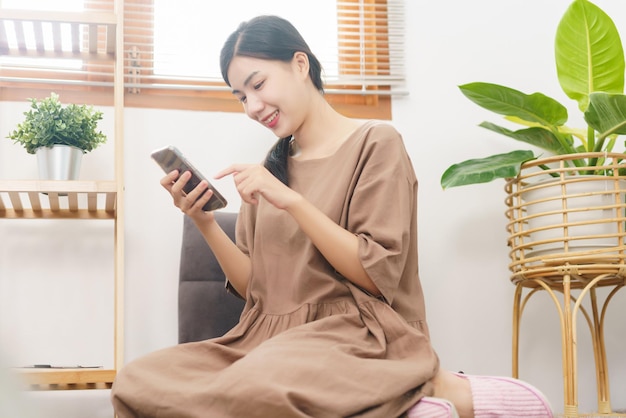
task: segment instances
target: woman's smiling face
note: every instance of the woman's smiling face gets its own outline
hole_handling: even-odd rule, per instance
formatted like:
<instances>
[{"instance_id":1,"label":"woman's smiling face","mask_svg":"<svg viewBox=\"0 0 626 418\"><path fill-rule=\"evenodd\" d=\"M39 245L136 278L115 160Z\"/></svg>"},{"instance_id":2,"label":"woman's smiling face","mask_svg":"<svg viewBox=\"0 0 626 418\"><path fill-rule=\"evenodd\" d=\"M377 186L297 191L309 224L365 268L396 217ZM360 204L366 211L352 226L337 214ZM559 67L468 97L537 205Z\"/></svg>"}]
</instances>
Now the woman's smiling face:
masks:
<instances>
[{"instance_id":1,"label":"woman's smiling face","mask_svg":"<svg viewBox=\"0 0 626 418\"><path fill-rule=\"evenodd\" d=\"M233 58L228 69L228 77L234 94L241 102L247 115L273 131L277 137L286 137L295 133L304 121L307 109L306 104L311 84L308 75L308 60L305 53L296 53L291 62L285 62L274 60L267 60L243 56L237 56Z\"/></svg>"}]
</instances>

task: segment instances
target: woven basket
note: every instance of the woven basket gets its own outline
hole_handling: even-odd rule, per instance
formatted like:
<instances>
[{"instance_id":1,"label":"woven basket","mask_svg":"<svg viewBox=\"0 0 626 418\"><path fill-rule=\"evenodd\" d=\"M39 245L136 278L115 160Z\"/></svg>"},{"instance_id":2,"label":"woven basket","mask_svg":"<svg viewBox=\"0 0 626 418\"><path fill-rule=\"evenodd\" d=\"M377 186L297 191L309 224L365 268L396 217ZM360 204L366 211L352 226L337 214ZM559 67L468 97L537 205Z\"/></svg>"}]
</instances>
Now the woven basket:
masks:
<instances>
[{"instance_id":1,"label":"woven basket","mask_svg":"<svg viewBox=\"0 0 626 418\"><path fill-rule=\"evenodd\" d=\"M626 175L626 153L587 153L564 155L535 160L523 164L520 174L516 177L508 180L505 186L509 237L512 282L540 277L547 278L554 276L556 281L567 271L583 285L587 277L610 271L622 276L626 271L625 267ZM596 164L588 163L597 160Z\"/></svg>"}]
</instances>

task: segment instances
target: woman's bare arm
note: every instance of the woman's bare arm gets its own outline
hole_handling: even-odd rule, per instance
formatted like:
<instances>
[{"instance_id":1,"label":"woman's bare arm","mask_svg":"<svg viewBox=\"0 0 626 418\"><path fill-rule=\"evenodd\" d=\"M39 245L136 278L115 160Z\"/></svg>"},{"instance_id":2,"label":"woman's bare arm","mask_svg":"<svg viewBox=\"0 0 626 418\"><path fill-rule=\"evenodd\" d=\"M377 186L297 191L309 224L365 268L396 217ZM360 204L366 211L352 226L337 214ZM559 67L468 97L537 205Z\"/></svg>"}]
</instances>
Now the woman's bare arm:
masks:
<instances>
[{"instance_id":1,"label":"woman's bare arm","mask_svg":"<svg viewBox=\"0 0 626 418\"><path fill-rule=\"evenodd\" d=\"M241 297L245 298L248 282L251 272L251 264L249 256L242 252L230 238L222 229L214 219L213 221L201 224L195 223L198 228L213 252L225 275L234 289Z\"/></svg>"},{"instance_id":2,"label":"woman's bare arm","mask_svg":"<svg viewBox=\"0 0 626 418\"><path fill-rule=\"evenodd\" d=\"M183 193L183 188L192 175L188 171L179 176L177 171L173 171L162 178L161 185L172 194L175 206L192 219L212 251L233 288L240 296L245 298L248 282L251 272L251 261L247 254L243 253L217 223L213 212L205 212L202 208L212 196L212 191L208 190L202 194L208 187L207 181L202 181L194 190L187 194Z\"/></svg>"}]
</instances>

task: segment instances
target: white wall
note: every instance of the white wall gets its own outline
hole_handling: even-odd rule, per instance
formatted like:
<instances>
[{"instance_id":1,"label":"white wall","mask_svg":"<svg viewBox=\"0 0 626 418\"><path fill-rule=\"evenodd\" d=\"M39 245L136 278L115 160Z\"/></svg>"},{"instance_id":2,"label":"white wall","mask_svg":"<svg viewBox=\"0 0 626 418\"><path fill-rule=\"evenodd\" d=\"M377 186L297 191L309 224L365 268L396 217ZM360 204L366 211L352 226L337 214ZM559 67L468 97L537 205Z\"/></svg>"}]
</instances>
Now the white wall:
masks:
<instances>
[{"instance_id":1,"label":"white wall","mask_svg":"<svg viewBox=\"0 0 626 418\"><path fill-rule=\"evenodd\" d=\"M402 132L420 182L420 264L433 340L445 368L473 373L510 375L511 369L511 313L514 287L509 280L502 181L442 191L438 179L445 168L453 162L512 149L516 144L476 126L483 120L496 120L463 97L456 86L470 81L486 81L504 84L527 92L540 91L568 104L556 81L552 51L555 27L570 1L510 0L434 1L406 1L407 38L406 50L409 97L394 99L392 123ZM126 357L128 361L154 350L177 343L177 286L182 218L158 183L162 173L148 155L153 149L169 144L177 145L209 176L232 162L260 162L274 138L242 114L131 109L125 111L126 195ZM111 225L106 221L0 221L0 345L7 364L53 363L112 364L108 342L112 328L109 279L112 273ZM521 377L539 386L549 397L556 411L562 411L561 348L556 311L547 297L540 296L530 302L523 321L521 348ZM622 354L626 335L624 294L618 294L607 313L606 335L614 409L626 409L626 361ZM45 417L111 416L106 393L32 394L28 395L46 410ZM36 178L36 160L8 140L0 140L0 179ZM595 410L594 371L588 332L579 328L579 402L581 411ZM82 178L112 178L112 142L85 157ZM0 133L3 137L20 120L27 103L0 103ZM626 14L626 3L608 0L595 2L617 20ZM216 182L231 202L227 210L237 211L239 200L229 179ZM110 108L106 109L105 131L112 132ZM615 22L626 39L626 20ZM72 341L72 347L64 348L60 342ZM572 103L570 113L577 114Z\"/></svg>"}]
</instances>

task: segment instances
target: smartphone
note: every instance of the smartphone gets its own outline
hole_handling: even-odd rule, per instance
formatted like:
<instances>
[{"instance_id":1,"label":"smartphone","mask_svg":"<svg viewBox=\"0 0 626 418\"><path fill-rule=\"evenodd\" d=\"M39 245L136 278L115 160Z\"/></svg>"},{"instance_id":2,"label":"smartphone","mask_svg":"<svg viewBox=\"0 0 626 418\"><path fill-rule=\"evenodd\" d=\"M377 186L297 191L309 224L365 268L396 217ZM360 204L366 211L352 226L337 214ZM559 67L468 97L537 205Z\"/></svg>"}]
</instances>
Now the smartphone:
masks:
<instances>
[{"instance_id":1,"label":"smartphone","mask_svg":"<svg viewBox=\"0 0 626 418\"><path fill-rule=\"evenodd\" d=\"M208 190L213 190L213 195L203 207L203 211L212 211L226 207L227 201L211 184L183 155L176 147L170 145L152 152L151 157L159 164L166 174L174 170L178 170L180 175L187 171L191 172L191 177L183 189L185 193L189 193L204 179L208 184Z\"/></svg>"}]
</instances>

